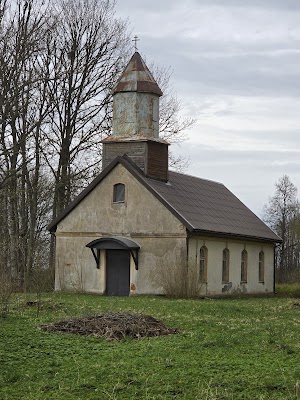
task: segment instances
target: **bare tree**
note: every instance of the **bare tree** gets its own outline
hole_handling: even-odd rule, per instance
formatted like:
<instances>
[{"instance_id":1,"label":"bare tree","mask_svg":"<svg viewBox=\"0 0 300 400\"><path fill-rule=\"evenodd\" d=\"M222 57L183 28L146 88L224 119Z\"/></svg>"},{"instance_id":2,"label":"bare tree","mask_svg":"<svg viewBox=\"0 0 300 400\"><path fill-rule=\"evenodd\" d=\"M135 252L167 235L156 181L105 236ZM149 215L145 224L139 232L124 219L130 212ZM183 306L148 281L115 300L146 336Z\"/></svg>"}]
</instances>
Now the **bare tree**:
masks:
<instances>
[{"instance_id":1,"label":"bare tree","mask_svg":"<svg viewBox=\"0 0 300 400\"><path fill-rule=\"evenodd\" d=\"M1 17L0 66L0 146L1 202L3 206L1 216L3 233L2 237L5 262L5 267L9 272L18 278L20 287L24 287L25 277L32 262L32 249L36 232L37 204L38 195L36 191L40 174L40 163L38 152L40 145L40 132L41 124L47 112L46 99L40 91L40 86L44 79L44 72L41 68L40 61L46 29L47 19L43 7L33 10L33 1L26 1L18 0L13 10L9 8L5 2L1 3Z\"/></svg>"},{"instance_id":2,"label":"bare tree","mask_svg":"<svg viewBox=\"0 0 300 400\"><path fill-rule=\"evenodd\" d=\"M160 103L160 114L159 127L160 137L172 144L178 144L184 141L188 138L188 130L193 127L196 121L194 118L182 117L183 106L181 102L174 91L172 83L171 84L172 71L170 67L161 67L152 62L149 68L154 77L161 89L163 93ZM169 155L169 166L178 171L183 171L189 166L189 160L184 157L180 156L175 157L172 151Z\"/></svg>"},{"instance_id":3,"label":"bare tree","mask_svg":"<svg viewBox=\"0 0 300 400\"><path fill-rule=\"evenodd\" d=\"M126 22L116 19L114 15L115 2L110 0L64 0L55 2L52 11L52 16L56 22L52 43L52 78L49 82L51 101L54 106L48 139L48 143L45 155L55 179L55 191L53 205L53 216L57 215L70 201L76 190L76 182L90 178L95 168L99 170L99 164L101 157L100 141L108 132L110 128L111 110L111 91L114 83L123 67L127 57L126 48L127 39Z\"/></svg>"},{"instance_id":4,"label":"bare tree","mask_svg":"<svg viewBox=\"0 0 300 400\"><path fill-rule=\"evenodd\" d=\"M297 189L286 174L278 180L278 181L275 185L275 194L269 198L269 202L264 208L264 221L282 238L282 242L278 249L277 256L278 279L279 283L285 281L295 275L295 271L300 276L298 271L299 267L300 236L297 227L299 226L300 216L300 205L297 199Z\"/></svg>"}]
</instances>

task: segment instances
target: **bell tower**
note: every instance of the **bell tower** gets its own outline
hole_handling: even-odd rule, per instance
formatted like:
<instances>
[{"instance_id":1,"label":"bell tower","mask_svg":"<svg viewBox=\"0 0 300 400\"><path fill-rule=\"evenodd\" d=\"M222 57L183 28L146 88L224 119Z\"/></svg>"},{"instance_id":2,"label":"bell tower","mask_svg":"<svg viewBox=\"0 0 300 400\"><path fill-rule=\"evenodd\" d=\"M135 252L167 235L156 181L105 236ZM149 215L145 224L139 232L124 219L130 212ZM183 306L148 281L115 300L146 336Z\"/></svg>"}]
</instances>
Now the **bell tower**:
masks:
<instances>
[{"instance_id":1,"label":"bell tower","mask_svg":"<svg viewBox=\"0 0 300 400\"><path fill-rule=\"evenodd\" d=\"M103 145L103 154L102 165L104 169L116 156L125 154L132 159L147 177L164 181L168 181L168 143L159 138L159 98L163 94L150 72L148 68L138 52L135 52L113 90L113 130L112 135L102 141Z\"/></svg>"}]
</instances>

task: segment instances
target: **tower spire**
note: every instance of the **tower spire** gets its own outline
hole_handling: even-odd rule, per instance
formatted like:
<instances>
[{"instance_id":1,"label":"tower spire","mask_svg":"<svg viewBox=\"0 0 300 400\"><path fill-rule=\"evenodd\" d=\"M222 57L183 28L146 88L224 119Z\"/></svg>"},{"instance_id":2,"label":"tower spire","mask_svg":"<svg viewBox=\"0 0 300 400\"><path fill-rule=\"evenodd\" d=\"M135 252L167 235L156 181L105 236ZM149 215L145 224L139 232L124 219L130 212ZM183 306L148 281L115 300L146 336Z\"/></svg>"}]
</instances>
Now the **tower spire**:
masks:
<instances>
[{"instance_id":1,"label":"tower spire","mask_svg":"<svg viewBox=\"0 0 300 400\"><path fill-rule=\"evenodd\" d=\"M144 173L148 177L164 181L168 181L168 143L164 140L159 138L159 98L163 94L148 68L139 53L136 50L113 90L113 126L112 135L103 140L103 153L102 164L104 168L117 156L126 154Z\"/></svg>"},{"instance_id":2,"label":"tower spire","mask_svg":"<svg viewBox=\"0 0 300 400\"><path fill-rule=\"evenodd\" d=\"M113 90L113 95L120 92L130 92L147 93L151 93L160 96L163 94L157 83L153 77L147 66L139 53L135 52L126 67L121 76L117 82Z\"/></svg>"}]
</instances>

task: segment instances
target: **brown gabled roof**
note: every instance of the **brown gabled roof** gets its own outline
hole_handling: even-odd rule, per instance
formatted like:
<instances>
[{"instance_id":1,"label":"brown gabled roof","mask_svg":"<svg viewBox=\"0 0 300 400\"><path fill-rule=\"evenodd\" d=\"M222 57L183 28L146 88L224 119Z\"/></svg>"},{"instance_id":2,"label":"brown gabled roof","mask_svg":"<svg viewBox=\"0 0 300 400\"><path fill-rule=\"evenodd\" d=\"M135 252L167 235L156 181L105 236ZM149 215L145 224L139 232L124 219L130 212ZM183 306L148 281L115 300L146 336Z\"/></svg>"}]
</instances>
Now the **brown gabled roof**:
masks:
<instances>
[{"instance_id":1,"label":"brown gabled roof","mask_svg":"<svg viewBox=\"0 0 300 400\"><path fill-rule=\"evenodd\" d=\"M281 242L280 238L234 195L223 184L171 171L169 173L169 181L166 183L158 181L145 177L143 173L130 158L125 155L118 157L108 165L80 195L56 218L46 228L54 233L58 223L67 215L101 182L118 163L122 165L183 223L189 232L197 234L202 234L225 237L242 238L271 242Z\"/></svg>"},{"instance_id":2,"label":"brown gabled roof","mask_svg":"<svg viewBox=\"0 0 300 400\"><path fill-rule=\"evenodd\" d=\"M216 182L170 171L169 174L169 182L165 183L147 179L150 185L167 203L191 225L191 231L195 233L242 238L257 239L266 241L277 242L282 240L232 193L223 184Z\"/></svg>"},{"instance_id":3,"label":"brown gabled roof","mask_svg":"<svg viewBox=\"0 0 300 400\"><path fill-rule=\"evenodd\" d=\"M113 90L113 94L120 92L135 92L152 93L162 97L162 92L149 70L139 53L135 52L118 81Z\"/></svg>"}]
</instances>

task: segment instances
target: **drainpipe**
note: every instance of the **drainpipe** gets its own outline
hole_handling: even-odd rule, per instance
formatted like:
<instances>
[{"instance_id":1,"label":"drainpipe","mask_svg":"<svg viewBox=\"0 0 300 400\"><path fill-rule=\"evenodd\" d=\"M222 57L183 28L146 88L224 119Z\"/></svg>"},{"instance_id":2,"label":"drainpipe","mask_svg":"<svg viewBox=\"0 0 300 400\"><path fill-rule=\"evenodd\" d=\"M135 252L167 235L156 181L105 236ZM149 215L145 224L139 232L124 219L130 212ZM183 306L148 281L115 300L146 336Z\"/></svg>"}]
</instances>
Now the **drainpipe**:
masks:
<instances>
[{"instance_id":1,"label":"drainpipe","mask_svg":"<svg viewBox=\"0 0 300 400\"><path fill-rule=\"evenodd\" d=\"M275 295L276 291L276 282L275 278L276 264L276 246L274 243L273 256L273 292Z\"/></svg>"},{"instance_id":2,"label":"drainpipe","mask_svg":"<svg viewBox=\"0 0 300 400\"><path fill-rule=\"evenodd\" d=\"M186 281L185 283L187 292L186 293L188 296L189 286L189 236L187 233L186 240L186 277Z\"/></svg>"}]
</instances>

